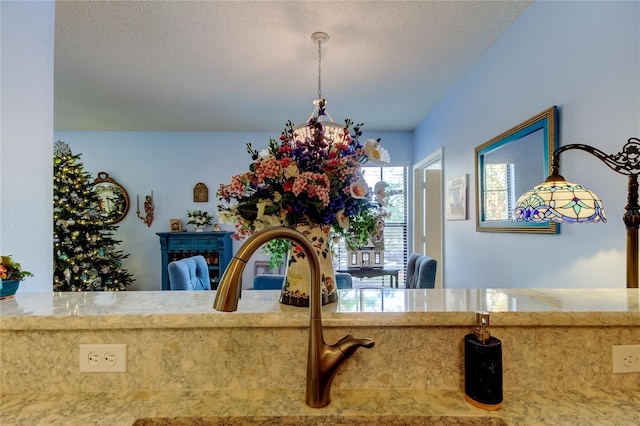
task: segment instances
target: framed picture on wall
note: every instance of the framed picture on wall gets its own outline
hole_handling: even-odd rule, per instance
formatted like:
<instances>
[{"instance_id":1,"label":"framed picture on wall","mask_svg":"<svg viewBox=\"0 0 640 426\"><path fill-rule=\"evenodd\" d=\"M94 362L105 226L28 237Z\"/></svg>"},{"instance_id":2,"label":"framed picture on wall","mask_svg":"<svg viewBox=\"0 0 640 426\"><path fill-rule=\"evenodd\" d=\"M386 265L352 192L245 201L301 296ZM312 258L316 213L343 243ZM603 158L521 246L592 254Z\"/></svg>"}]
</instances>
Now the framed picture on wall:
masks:
<instances>
[{"instance_id":1,"label":"framed picture on wall","mask_svg":"<svg viewBox=\"0 0 640 426\"><path fill-rule=\"evenodd\" d=\"M182 227L181 220L179 219L170 219L170 231L173 232L180 232L182 231Z\"/></svg>"},{"instance_id":2,"label":"framed picture on wall","mask_svg":"<svg viewBox=\"0 0 640 426\"><path fill-rule=\"evenodd\" d=\"M452 179L447 182L446 195L446 212L445 214L446 220L466 220L467 218L467 175L463 175Z\"/></svg>"},{"instance_id":3,"label":"framed picture on wall","mask_svg":"<svg viewBox=\"0 0 640 426\"><path fill-rule=\"evenodd\" d=\"M208 202L208 188L205 183L200 182L195 185L195 186L193 190L193 201L196 202Z\"/></svg>"}]
</instances>

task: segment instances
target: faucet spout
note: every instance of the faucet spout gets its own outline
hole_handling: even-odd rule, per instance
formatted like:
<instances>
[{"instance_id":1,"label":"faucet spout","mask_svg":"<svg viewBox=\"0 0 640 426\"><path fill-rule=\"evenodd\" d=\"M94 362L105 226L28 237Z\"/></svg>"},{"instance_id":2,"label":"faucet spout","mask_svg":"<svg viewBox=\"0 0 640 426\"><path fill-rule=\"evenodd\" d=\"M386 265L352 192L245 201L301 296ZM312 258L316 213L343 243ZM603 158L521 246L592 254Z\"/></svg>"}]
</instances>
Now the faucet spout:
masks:
<instances>
[{"instance_id":1,"label":"faucet spout","mask_svg":"<svg viewBox=\"0 0 640 426\"><path fill-rule=\"evenodd\" d=\"M320 408L330 404L330 390L333 379L340 366L361 347L370 348L374 346L374 341L368 338L360 339L347 335L332 345L326 344L324 340L321 318L321 283L320 262L314 248L303 234L291 228L281 227L275 227L266 229L255 234L243 244L227 267L219 284L214 304L214 309L227 312L237 310L242 274L248 260L255 251L265 243L273 239L287 239L300 246L309 260L311 271L310 309L310 324L307 366L306 403L311 407Z\"/></svg>"}]
</instances>

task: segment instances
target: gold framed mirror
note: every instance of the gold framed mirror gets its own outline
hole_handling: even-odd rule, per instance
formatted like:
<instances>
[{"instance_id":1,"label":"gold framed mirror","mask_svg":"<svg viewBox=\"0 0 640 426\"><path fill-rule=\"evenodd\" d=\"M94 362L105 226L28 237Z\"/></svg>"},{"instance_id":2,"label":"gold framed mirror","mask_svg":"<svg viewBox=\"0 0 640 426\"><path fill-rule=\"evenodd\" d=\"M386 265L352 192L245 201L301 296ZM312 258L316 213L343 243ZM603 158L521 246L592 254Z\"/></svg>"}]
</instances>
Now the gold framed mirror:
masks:
<instances>
[{"instance_id":1,"label":"gold framed mirror","mask_svg":"<svg viewBox=\"0 0 640 426\"><path fill-rule=\"evenodd\" d=\"M126 215L129 209L130 204L129 197L125 189L105 172L101 170L93 183L93 188L99 198L100 202L99 206L107 215L106 224L114 224L120 222Z\"/></svg>"},{"instance_id":2,"label":"gold framed mirror","mask_svg":"<svg viewBox=\"0 0 640 426\"><path fill-rule=\"evenodd\" d=\"M521 123L483 144L475 148L476 184L476 231L485 232L558 233L558 225L553 222L513 222L512 216L518 196L545 179L551 172L552 157L557 145L557 107L553 106Z\"/></svg>"}]
</instances>

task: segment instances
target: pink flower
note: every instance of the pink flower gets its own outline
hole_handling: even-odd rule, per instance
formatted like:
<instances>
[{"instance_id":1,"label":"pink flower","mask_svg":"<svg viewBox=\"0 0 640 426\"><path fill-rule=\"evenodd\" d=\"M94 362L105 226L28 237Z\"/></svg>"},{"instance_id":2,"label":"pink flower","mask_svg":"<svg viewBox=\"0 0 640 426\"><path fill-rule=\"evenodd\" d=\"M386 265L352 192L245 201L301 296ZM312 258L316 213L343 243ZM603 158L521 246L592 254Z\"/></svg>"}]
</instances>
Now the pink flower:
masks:
<instances>
[{"instance_id":1,"label":"pink flower","mask_svg":"<svg viewBox=\"0 0 640 426\"><path fill-rule=\"evenodd\" d=\"M244 180L243 175L234 175L231 180L230 189L231 192L240 196L242 196L242 195L244 191Z\"/></svg>"},{"instance_id":2,"label":"pink flower","mask_svg":"<svg viewBox=\"0 0 640 426\"><path fill-rule=\"evenodd\" d=\"M282 169L279 161L272 157L269 157L255 163L255 172L258 177L263 181L264 179L275 178L279 177L282 173Z\"/></svg>"},{"instance_id":3,"label":"pink flower","mask_svg":"<svg viewBox=\"0 0 640 426\"><path fill-rule=\"evenodd\" d=\"M330 183L328 177L324 174L309 172L304 172L295 178L291 191L295 196L299 196L302 192L306 192L311 198L318 198L322 203L323 208L328 205L330 201L329 197Z\"/></svg>"}]
</instances>

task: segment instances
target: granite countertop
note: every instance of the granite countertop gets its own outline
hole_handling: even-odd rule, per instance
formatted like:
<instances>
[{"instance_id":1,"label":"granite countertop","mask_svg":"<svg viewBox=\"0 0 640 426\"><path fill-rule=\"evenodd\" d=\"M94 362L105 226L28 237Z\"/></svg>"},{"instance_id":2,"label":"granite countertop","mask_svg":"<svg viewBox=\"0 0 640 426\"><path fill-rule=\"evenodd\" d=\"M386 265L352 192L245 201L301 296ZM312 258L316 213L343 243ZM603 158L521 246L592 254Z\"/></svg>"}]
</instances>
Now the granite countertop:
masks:
<instances>
[{"instance_id":1,"label":"granite countertop","mask_svg":"<svg viewBox=\"0 0 640 426\"><path fill-rule=\"evenodd\" d=\"M432 423L443 425L619 425L640 425L640 389L615 390L605 389L505 391L503 409L493 412L477 409L464 401L462 391L423 389L333 389L331 405L321 409L309 408L304 401L304 389L262 389L245 389L193 391L176 390L168 391L65 392L53 393L31 391L1 394L0 423L10 425L58 424L65 425L246 424L373 424L404 425ZM324 326L369 327L440 327L473 325L477 309L491 311L492 326L608 326L638 327L640 323L640 289L516 290L504 289L416 290L380 288L340 289L340 301L323 307ZM308 327L309 309L278 304L279 291L244 291L236 313L223 313L212 310L215 292L24 293L0 301L0 332L55 330L160 329L278 327Z\"/></svg>"},{"instance_id":2,"label":"granite countertop","mask_svg":"<svg viewBox=\"0 0 640 426\"><path fill-rule=\"evenodd\" d=\"M432 424L443 425L514 426L525 425L634 426L640 424L640 390L599 392L590 390L565 392L534 391L505 392L502 410L489 412L473 407L464 401L462 392L417 390L333 390L331 403L327 407L316 409L304 405L304 390L260 389L249 390L188 392L84 393L80 394L66 393L52 395L33 392L19 394L3 395L3 409L0 419L3 425L92 425L97 426L164 425L333 425L337 424L414 425Z\"/></svg>"},{"instance_id":3,"label":"granite countertop","mask_svg":"<svg viewBox=\"0 0 640 426\"><path fill-rule=\"evenodd\" d=\"M547 289L543 290L497 289L406 290L376 287L339 290L339 302L323 306L323 325L328 326L340 326L347 323L351 326L453 326L474 324L475 311L484 310L491 312L493 326L523 326L527 325L574 326L606 325L633 326L640 324L640 289ZM150 292L18 293L15 297L0 301L0 328L7 330L62 329L159 328L224 327L276 327L307 326L309 319L308 309L279 304L278 299L280 292L276 290L250 291L244 290L236 312L228 313L217 312L212 308L216 292Z\"/></svg>"}]
</instances>

